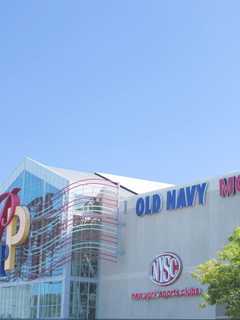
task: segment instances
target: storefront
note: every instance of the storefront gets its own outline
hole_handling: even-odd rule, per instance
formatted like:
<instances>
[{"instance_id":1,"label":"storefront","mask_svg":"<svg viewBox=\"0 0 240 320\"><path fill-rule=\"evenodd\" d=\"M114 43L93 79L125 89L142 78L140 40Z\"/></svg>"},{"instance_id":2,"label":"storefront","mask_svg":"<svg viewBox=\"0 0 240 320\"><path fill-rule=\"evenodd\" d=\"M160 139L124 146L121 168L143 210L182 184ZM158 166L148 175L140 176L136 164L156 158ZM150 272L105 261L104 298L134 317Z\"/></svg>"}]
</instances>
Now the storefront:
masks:
<instances>
[{"instance_id":1,"label":"storefront","mask_svg":"<svg viewBox=\"0 0 240 320\"><path fill-rule=\"evenodd\" d=\"M97 173L86 173L49 167L27 158L1 187L1 195L8 191L1 199L1 216L0 231L1 239L0 318L79 318L83 319L124 318L164 318L215 319L223 316L222 306L200 309L201 295L204 288L192 278L191 274L197 265L216 256L216 252L223 247L234 228L240 224L239 203L240 181L238 173L214 179L209 179L185 186L176 186Z\"/></svg>"}]
</instances>

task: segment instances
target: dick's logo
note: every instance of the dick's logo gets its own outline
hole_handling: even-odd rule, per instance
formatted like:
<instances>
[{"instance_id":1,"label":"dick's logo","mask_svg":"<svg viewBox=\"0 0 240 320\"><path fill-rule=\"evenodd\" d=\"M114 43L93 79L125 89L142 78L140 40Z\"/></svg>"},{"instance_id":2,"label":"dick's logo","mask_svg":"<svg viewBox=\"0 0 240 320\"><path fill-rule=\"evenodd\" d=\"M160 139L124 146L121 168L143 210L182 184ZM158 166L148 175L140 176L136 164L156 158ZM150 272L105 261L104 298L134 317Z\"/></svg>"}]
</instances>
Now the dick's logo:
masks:
<instances>
[{"instance_id":1,"label":"dick's logo","mask_svg":"<svg viewBox=\"0 0 240 320\"><path fill-rule=\"evenodd\" d=\"M0 239L1 243L0 248L0 276L5 276L5 270L9 271L15 268L16 246L24 243L27 239L29 234L30 226L30 215L28 209L20 206L20 199L17 193L21 190L18 188L14 188L11 192L7 192L0 195L0 203L3 203L2 208L0 215ZM4 243L2 240L3 234L6 229L6 240Z\"/></svg>"},{"instance_id":2,"label":"dick's logo","mask_svg":"<svg viewBox=\"0 0 240 320\"><path fill-rule=\"evenodd\" d=\"M163 252L152 261L151 266L151 280L155 283L161 286L167 286L173 283L177 280L181 273L183 268L181 260L175 253L169 252Z\"/></svg>"}]
</instances>

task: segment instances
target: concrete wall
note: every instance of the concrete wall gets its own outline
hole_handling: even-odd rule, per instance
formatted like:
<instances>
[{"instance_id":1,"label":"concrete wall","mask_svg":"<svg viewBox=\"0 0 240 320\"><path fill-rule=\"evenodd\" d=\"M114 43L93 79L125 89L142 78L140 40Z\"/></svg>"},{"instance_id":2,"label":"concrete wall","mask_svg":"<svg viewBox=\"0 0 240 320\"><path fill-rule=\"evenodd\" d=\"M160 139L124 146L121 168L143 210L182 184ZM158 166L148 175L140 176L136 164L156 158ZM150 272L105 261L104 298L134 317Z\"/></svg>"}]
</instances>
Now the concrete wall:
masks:
<instances>
[{"instance_id":1,"label":"concrete wall","mask_svg":"<svg viewBox=\"0 0 240 320\"><path fill-rule=\"evenodd\" d=\"M121 212L125 226L121 226L121 247L124 251L116 264L102 261L100 265L97 307L97 318L156 318L213 319L217 316L215 306L200 310L199 305L203 300L199 297L181 297L143 301L135 301L131 299L131 294L135 292L144 292L165 289L183 289L187 287L202 287L190 275L198 264L216 256L216 252L223 247L234 228L240 225L240 193L228 198L220 198L218 184L219 178L214 179L206 180L200 182L208 182L205 205L167 211L165 203L162 213L140 217L135 214L136 199L140 196L135 196L127 201L127 213ZM179 279L174 283L166 288L162 288L152 282L149 277L150 265L153 258L163 251L173 251L183 260L183 272ZM166 202L166 192L171 189L164 189L150 194L160 193Z\"/></svg>"}]
</instances>

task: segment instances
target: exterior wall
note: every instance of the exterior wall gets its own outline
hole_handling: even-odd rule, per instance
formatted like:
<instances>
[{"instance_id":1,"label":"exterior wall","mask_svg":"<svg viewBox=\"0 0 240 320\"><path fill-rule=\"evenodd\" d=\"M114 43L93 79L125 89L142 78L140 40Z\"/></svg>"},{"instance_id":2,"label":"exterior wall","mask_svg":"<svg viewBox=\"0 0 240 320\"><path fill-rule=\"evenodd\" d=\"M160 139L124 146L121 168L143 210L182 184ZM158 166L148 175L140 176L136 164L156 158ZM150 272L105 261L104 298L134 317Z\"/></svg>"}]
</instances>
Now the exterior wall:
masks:
<instances>
[{"instance_id":1,"label":"exterior wall","mask_svg":"<svg viewBox=\"0 0 240 320\"><path fill-rule=\"evenodd\" d=\"M165 201L163 210L159 213L140 217L136 215L136 201L140 196L135 196L128 200L126 213L122 208L121 213L123 221L121 232L123 253L116 264L112 264L102 261L100 266L99 279L99 291L97 305L97 318L155 318L214 319L216 315L215 307L209 307L205 309L200 309L201 297L173 297L168 299L146 300L137 301L130 299L133 292L145 292L164 289L183 289L187 287L201 287L191 275L197 265L215 257L218 250L225 245L229 236L240 223L240 194L236 194L230 197L222 198L219 194L219 178L203 181L208 183L205 205L166 211L166 194L169 189L162 190L153 193L160 193ZM152 282L149 276L151 260L162 252L171 251L175 253L183 260L183 272L179 279L168 287L162 288Z\"/></svg>"}]
</instances>

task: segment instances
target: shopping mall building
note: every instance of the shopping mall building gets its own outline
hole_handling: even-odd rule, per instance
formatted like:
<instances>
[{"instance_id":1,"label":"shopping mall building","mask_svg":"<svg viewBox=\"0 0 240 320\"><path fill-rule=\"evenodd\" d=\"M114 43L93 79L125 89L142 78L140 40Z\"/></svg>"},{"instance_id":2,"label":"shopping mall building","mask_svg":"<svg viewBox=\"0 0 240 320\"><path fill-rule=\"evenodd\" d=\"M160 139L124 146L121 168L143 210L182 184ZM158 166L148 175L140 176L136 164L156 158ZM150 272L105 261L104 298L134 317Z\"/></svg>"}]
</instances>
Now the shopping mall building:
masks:
<instances>
[{"instance_id":1,"label":"shopping mall building","mask_svg":"<svg viewBox=\"0 0 240 320\"><path fill-rule=\"evenodd\" d=\"M111 175L97 172L87 173L50 167L30 159L26 158L1 186L0 207L0 318L36 318L47 319L51 318L92 319L136 318L189 319L221 319L224 315L222 306L202 308L198 306L202 302L201 293L206 289L191 276L197 265L216 256L217 251L223 247L232 231L240 224L240 173L233 173L211 179L207 179L181 186Z\"/></svg>"}]
</instances>

